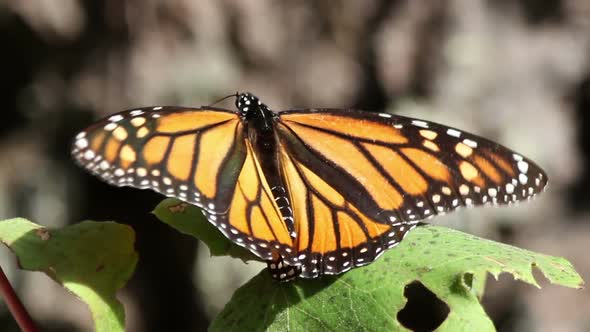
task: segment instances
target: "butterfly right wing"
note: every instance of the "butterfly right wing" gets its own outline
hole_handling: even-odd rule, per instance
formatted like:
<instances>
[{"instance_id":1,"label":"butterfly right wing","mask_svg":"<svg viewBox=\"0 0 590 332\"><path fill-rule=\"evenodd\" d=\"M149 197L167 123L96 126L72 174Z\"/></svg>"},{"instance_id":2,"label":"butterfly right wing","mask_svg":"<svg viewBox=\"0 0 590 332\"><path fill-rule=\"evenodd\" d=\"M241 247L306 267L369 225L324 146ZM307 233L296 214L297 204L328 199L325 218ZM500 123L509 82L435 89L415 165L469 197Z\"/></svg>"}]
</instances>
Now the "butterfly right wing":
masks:
<instances>
[{"instance_id":1,"label":"butterfly right wing","mask_svg":"<svg viewBox=\"0 0 590 332\"><path fill-rule=\"evenodd\" d=\"M386 249L391 248L399 244L408 232L416 226L418 222L410 222L385 224L370 217L359 209L303 162L293 157L286 144L280 144L280 157L283 175L288 189L295 219L296 235L294 246L297 253L297 265L300 265L300 276L307 278L315 278L324 274L339 274L352 268L368 264L380 256Z\"/></svg>"},{"instance_id":2,"label":"butterfly right wing","mask_svg":"<svg viewBox=\"0 0 590 332\"><path fill-rule=\"evenodd\" d=\"M280 112L277 127L281 151L281 163L292 203L297 235L297 246L303 277L344 272L354 266L364 265L375 259L386 249L398 244L407 232L421 220L454 210L460 206L491 204L507 204L531 198L543 190L547 182L546 174L530 160L492 141L452 128L426 121L388 114L357 111L324 109L320 110L301 110Z\"/></svg>"}]
</instances>

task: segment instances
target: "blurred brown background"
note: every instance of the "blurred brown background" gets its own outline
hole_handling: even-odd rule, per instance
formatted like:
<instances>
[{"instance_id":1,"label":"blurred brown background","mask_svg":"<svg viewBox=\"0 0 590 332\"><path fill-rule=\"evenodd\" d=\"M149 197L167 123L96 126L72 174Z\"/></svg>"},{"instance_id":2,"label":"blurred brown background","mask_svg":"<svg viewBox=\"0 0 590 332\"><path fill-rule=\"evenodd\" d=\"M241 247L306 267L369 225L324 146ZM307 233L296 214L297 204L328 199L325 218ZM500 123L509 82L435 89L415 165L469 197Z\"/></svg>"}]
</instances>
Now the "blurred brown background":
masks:
<instances>
[{"instance_id":1,"label":"blurred brown background","mask_svg":"<svg viewBox=\"0 0 590 332\"><path fill-rule=\"evenodd\" d=\"M119 221L131 224L137 232L140 261L134 277L119 297L126 305L129 331L203 331L235 289L263 266L224 258L210 258L206 247L160 223L149 213L161 197L151 192L110 187L75 167L68 154L73 134L100 117L128 108L145 105L206 105L220 97L238 91L252 91L274 109L302 107L351 107L379 111L384 110L452 125L501 142L538 162L548 172L551 182L546 193L533 202L515 207L464 210L434 221L525 248L569 258L587 281L590 277L590 171L590 2L586 0L555 0L343 1L304 1L174 0L168 1L0 0L0 94L2 102L0 122L0 219L22 216L47 226L59 227L86 219ZM590 297L588 292L551 286L541 277L543 291L502 276L499 282L491 281L484 303L500 331L590 331ZM0 261L36 320L47 331L91 330L90 315L81 303L42 274L17 271L13 256L2 246ZM18 330L4 307L0 306L0 331Z\"/></svg>"}]
</instances>

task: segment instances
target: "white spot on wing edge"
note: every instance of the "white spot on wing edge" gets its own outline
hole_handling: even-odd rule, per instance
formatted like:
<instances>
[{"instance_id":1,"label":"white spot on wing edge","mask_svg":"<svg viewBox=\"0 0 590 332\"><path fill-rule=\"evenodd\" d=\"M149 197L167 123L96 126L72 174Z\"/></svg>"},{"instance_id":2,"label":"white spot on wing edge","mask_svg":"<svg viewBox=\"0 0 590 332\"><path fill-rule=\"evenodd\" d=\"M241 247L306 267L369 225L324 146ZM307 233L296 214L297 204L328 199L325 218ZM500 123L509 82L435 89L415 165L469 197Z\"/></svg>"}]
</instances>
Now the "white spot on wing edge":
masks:
<instances>
[{"instance_id":1,"label":"white spot on wing edge","mask_svg":"<svg viewBox=\"0 0 590 332\"><path fill-rule=\"evenodd\" d=\"M520 161L518 161L517 166L520 172L526 174L528 172L529 164L526 162L522 160Z\"/></svg>"},{"instance_id":2,"label":"white spot on wing edge","mask_svg":"<svg viewBox=\"0 0 590 332\"><path fill-rule=\"evenodd\" d=\"M94 158L95 154L92 150L87 150L86 152L85 150L84 157L85 159L90 160Z\"/></svg>"},{"instance_id":3,"label":"white spot on wing edge","mask_svg":"<svg viewBox=\"0 0 590 332\"><path fill-rule=\"evenodd\" d=\"M88 141L84 138L78 138L75 143L76 147L80 148L81 149L86 149L84 148L88 147Z\"/></svg>"},{"instance_id":4,"label":"white spot on wing edge","mask_svg":"<svg viewBox=\"0 0 590 332\"><path fill-rule=\"evenodd\" d=\"M125 118L122 115L118 114L116 115L114 115L108 118L109 121L114 122L118 122Z\"/></svg>"},{"instance_id":5,"label":"white spot on wing edge","mask_svg":"<svg viewBox=\"0 0 590 332\"><path fill-rule=\"evenodd\" d=\"M138 168L136 172L136 173L139 177L143 177L147 175L147 170L144 168Z\"/></svg>"},{"instance_id":6,"label":"white spot on wing edge","mask_svg":"<svg viewBox=\"0 0 590 332\"><path fill-rule=\"evenodd\" d=\"M441 198L441 196L437 194L434 194L432 197L433 204L434 202L435 204L440 202Z\"/></svg>"},{"instance_id":7,"label":"white spot on wing edge","mask_svg":"<svg viewBox=\"0 0 590 332\"><path fill-rule=\"evenodd\" d=\"M111 122L109 123L108 124L104 126L104 130L109 131L111 131L118 127L117 123Z\"/></svg>"},{"instance_id":8,"label":"white spot on wing edge","mask_svg":"<svg viewBox=\"0 0 590 332\"><path fill-rule=\"evenodd\" d=\"M477 148L477 142L474 141L469 139L465 139L464 138L463 143L472 148Z\"/></svg>"},{"instance_id":9,"label":"white spot on wing edge","mask_svg":"<svg viewBox=\"0 0 590 332\"><path fill-rule=\"evenodd\" d=\"M447 133L450 137L451 136L459 138L461 136L461 132L455 129L450 128L448 130L447 128Z\"/></svg>"},{"instance_id":10,"label":"white spot on wing edge","mask_svg":"<svg viewBox=\"0 0 590 332\"><path fill-rule=\"evenodd\" d=\"M110 164L105 160L103 160L99 165L99 167L103 170L107 170L110 166Z\"/></svg>"},{"instance_id":11,"label":"white spot on wing edge","mask_svg":"<svg viewBox=\"0 0 590 332\"><path fill-rule=\"evenodd\" d=\"M428 123L424 121L420 120L412 120L412 124L419 127L425 128L429 128L428 125Z\"/></svg>"},{"instance_id":12,"label":"white spot on wing edge","mask_svg":"<svg viewBox=\"0 0 590 332\"><path fill-rule=\"evenodd\" d=\"M493 198L497 196L497 190L494 188L489 188L488 191L489 196L491 196Z\"/></svg>"},{"instance_id":13,"label":"white spot on wing edge","mask_svg":"<svg viewBox=\"0 0 590 332\"><path fill-rule=\"evenodd\" d=\"M508 194L512 194L514 192L515 188L513 184L512 183L508 183L507 185L506 183L506 191Z\"/></svg>"}]
</instances>

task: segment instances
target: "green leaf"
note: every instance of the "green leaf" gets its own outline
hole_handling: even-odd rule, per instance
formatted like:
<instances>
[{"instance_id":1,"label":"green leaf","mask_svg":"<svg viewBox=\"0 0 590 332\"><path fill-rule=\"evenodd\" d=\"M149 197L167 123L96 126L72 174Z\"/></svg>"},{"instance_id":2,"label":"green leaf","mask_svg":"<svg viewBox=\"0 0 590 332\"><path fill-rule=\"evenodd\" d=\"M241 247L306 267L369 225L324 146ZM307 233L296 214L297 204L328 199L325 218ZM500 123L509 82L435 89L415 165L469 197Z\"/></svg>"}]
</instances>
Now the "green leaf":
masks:
<instances>
[{"instance_id":1,"label":"green leaf","mask_svg":"<svg viewBox=\"0 0 590 332\"><path fill-rule=\"evenodd\" d=\"M540 254L480 238L443 227L425 226L413 230L398 247L387 252L379 259L370 265L352 270L339 276L330 276L314 280L298 280L294 282L281 284L271 280L267 271L263 271L238 290L210 327L210 331L286 331L331 330L335 331L386 330L407 330L397 321L397 313L405 306L404 287L414 281L419 281L449 307L450 313L437 331L494 331L494 326L477 299L483 293L483 282L487 273L491 273L496 279L501 272L511 273L515 278L539 287L532 273L532 267L538 268L551 283L579 289L584 283L570 263L562 258Z\"/></svg>"},{"instance_id":2,"label":"green leaf","mask_svg":"<svg viewBox=\"0 0 590 332\"><path fill-rule=\"evenodd\" d=\"M135 236L133 230L128 226L111 222L99 222L85 221L62 229L50 230L24 219L18 218L0 221L0 240L14 252L22 269L43 272L77 296L88 305L92 314L96 331L123 331L125 326L124 309L122 305L116 298L116 293L131 277L136 265L138 257L134 249Z\"/></svg>"},{"instance_id":3,"label":"green leaf","mask_svg":"<svg viewBox=\"0 0 590 332\"><path fill-rule=\"evenodd\" d=\"M176 199L165 199L154 209L153 213L162 221L180 232L194 237L201 240L209 247L210 251L213 256L228 256L241 259L245 261L252 260L262 261L257 256L228 240L216 227L209 223L199 208L188 204Z\"/></svg>"},{"instance_id":4,"label":"green leaf","mask_svg":"<svg viewBox=\"0 0 590 332\"><path fill-rule=\"evenodd\" d=\"M368 266L357 268L338 276L328 276L313 280L298 280L294 282L281 284L271 279L267 271L263 271L238 290L210 327L210 331L231 331L288 330L292 331L323 330L351 331L366 330L407 330L397 321L397 314L406 304L404 289L410 283L418 281L432 292L449 307L450 313L438 330L443 331L457 330L494 331L494 326L479 302L483 294L488 273L497 278L501 272L513 274L514 278L539 287L532 273L532 267L538 268L550 282L569 287L580 288L583 282L569 262L562 258L544 255L488 240L443 227L425 226L413 230L397 248L388 251L379 259ZM177 200L170 199L163 201L154 212L158 217L181 232L199 238L209 246L214 255L228 255L245 259L256 259L252 254L228 240L212 225L208 223L198 208L184 204Z\"/></svg>"}]
</instances>

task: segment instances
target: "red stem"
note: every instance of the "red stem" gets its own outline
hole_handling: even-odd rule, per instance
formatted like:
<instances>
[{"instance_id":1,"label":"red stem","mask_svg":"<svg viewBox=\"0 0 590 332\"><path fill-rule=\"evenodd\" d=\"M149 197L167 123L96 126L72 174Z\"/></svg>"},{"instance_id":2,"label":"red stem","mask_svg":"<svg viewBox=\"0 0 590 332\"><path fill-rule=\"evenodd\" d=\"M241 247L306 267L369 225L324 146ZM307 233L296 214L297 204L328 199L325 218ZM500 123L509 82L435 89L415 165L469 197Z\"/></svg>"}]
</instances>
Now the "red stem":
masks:
<instances>
[{"instance_id":1,"label":"red stem","mask_svg":"<svg viewBox=\"0 0 590 332\"><path fill-rule=\"evenodd\" d=\"M15 319L18 325L23 332L38 332L30 316L18 298L15 292L6 276L0 266L0 294L4 298L8 308Z\"/></svg>"}]
</instances>

